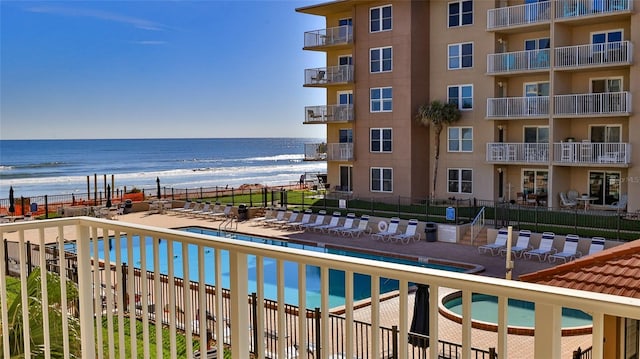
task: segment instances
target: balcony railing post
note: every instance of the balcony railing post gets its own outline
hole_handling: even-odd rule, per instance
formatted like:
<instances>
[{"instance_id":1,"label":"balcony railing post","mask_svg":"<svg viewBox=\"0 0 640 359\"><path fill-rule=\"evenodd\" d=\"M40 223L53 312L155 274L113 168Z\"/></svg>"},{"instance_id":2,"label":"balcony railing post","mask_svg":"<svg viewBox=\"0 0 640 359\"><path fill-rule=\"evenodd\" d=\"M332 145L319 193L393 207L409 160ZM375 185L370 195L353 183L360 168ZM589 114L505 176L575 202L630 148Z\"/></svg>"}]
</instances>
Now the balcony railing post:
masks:
<instances>
[{"instance_id":1,"label":"balcony railing post","mask_svg":"<svg viewBox=\"0 0 640 359\"><path fill-rule=\"evenodd\" d=\"M397 359L398 357L398 338L399 332L398 327L399 326L396 325L392 326L392 357L393 359Z\"/></svg>"},{"instance_id":2,"label":"balcony railing post","mask_svg":"<svg viewBox=\"0 0 640 359\"><path fill-rule=\"evenodd\" d=\"M89 229L88 225L77 225L78 238L76 252L77 250L79 311L79 315L81 343L82 352L87 356L92 356L95 352L94 321L93 295L92 284L92 271L90 253L90 249L91 243Z\"/></svg>"}]
</instances>

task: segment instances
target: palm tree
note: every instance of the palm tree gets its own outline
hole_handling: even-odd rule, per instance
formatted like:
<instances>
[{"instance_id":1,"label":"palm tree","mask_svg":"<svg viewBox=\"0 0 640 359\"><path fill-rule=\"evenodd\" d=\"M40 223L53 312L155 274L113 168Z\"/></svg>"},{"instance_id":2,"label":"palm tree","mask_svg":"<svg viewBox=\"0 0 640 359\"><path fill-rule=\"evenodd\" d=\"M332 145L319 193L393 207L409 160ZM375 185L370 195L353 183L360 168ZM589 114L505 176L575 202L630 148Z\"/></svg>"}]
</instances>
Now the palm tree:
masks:
<instances>
[{"instance_id":1,"label":"palm tree","mask_svg":"<svg viewBox=\"0 0 640 359\"><path fill-rule=\"evenodd\" d=\"M436 191L436 183L438 167L438 162L440 150L440 135L445 125L448 125L459 120L461 116L461 114L456 103L443 103L437 99L428 104L420 105L416 118L424 127L433 126L435 137L435 156L433 178L433 187L431 195L431 198L434 198Z\"/></svg>"}]
</instances>

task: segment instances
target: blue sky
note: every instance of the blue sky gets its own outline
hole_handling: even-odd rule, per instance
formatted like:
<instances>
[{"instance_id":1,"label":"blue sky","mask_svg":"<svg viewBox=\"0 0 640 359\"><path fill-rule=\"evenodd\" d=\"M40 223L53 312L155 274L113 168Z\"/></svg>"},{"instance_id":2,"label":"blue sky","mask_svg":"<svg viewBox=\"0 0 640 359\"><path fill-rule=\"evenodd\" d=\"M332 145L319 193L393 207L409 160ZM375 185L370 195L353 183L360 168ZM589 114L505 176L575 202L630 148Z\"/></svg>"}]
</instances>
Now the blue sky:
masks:
<instances>
[{"instance_id":1,"label":"blue sky","mask_svg":"<svg viewBox=\"0 0 640 359\"><path fill-rule=\"evenodd\" d=\"M325 66L323 53L302 51L304 32L325 27L323 17L295 13L295 8L319 1L68 1L64 2L0 1L0 139L11 139L241 137L325 137L324 125L303 125L304 107L326 103L324 90L302 88L304 68Z\"/></svg>"}]
</instances>

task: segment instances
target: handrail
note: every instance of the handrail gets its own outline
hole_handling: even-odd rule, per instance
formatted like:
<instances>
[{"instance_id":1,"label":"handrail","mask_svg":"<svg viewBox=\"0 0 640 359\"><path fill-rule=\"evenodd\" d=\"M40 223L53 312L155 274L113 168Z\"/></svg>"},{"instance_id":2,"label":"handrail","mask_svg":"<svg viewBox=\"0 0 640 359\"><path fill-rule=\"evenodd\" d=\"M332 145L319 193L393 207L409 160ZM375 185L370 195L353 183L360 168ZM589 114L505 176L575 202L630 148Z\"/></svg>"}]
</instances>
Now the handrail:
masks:
<instances>
[{"instance_id":1,"label":"handrail","mask_svg":"<svg viewBox=\"0 0 640 359\"><path fill-rule=\"evenodd\" d=\"M485 208L487 207L482 207L482 208L471 223L471 244L472 246L474 241L477 236L478 236L482 229L485 225Z\"/></svg>"}]
</instances>

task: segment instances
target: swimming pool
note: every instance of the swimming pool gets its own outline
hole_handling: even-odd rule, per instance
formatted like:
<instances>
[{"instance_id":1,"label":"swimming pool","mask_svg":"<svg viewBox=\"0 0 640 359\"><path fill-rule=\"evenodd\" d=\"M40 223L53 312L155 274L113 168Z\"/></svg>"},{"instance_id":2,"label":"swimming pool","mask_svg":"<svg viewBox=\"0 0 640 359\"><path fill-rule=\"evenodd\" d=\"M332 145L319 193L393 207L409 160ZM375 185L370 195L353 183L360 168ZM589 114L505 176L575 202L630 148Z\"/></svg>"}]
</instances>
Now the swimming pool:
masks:
<instances>
[{"instance_id":1,"label":"swimming pool","mask_svg":"<svg viewBox=\"0 0 640 359\"><path fill-rule=\"evenodd\" d=\"M461 272L467 271L468 267L423 262L332 248L327 248L241 234L233 234L233 239L258 243L348 256L450 271ZM123 235L120 239L122 263L133 263L135 267L140 268L142 263L140 249L143 242L145 247L147 270L154 271L153 254L153 239L149 237L143 241L139 237L132 237L133 254L129 256L127 250L127 237ZM320 307L320 267L306 266L306 302L308 308ZM285 303L298 305L298 263L284 261ZM329 306L332 308L344 305L345 272L336 270L329 270ZM265 298L277 300L277 272L275 259L265 257L263 263L264 285L263 289ZM371 281L369 276L355 273L354 278L354 302L371 297ZM205 248L204 259L206 268L204 281L208 284L215 285L215 261L213 248ZM188 249L190 281L199 281L197 246L189 244ZM173 242L174 277L183 277L182 266L183 258L182 243ZM159 273L168 273L168 243L165 239L158 242L159 260ZM249 292L257 291L256 272L256 256L248 256ZM399 285L397 280L380 278L380 294L397 290ZM197 227L182 228L186 232L217 236L221 236L219 231ZM228 271L229 255L228 251L221 251L221 266L224 271ZM221 287L230 288L230 276L228 272L223 272ZM110 259L115 261L115 238L110 238ZM99 240L98 245L98 257L104 260L104 240ZM93 256L93 244L90 252Z\"/></svg>"}]
</instances>

